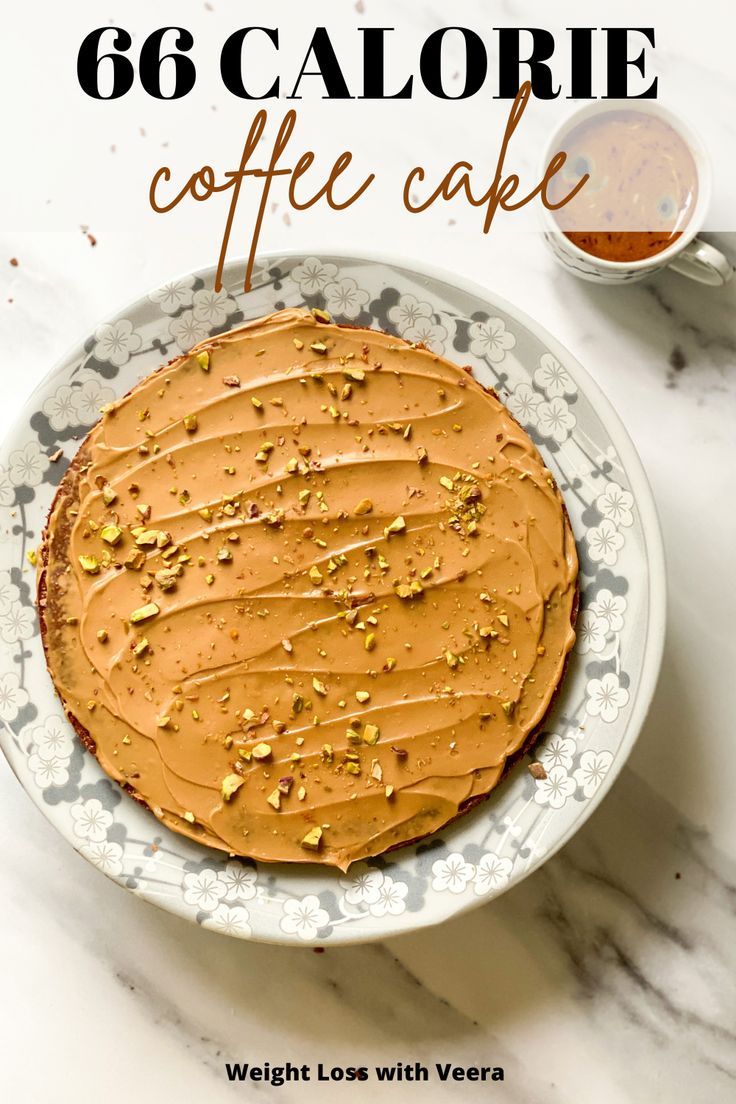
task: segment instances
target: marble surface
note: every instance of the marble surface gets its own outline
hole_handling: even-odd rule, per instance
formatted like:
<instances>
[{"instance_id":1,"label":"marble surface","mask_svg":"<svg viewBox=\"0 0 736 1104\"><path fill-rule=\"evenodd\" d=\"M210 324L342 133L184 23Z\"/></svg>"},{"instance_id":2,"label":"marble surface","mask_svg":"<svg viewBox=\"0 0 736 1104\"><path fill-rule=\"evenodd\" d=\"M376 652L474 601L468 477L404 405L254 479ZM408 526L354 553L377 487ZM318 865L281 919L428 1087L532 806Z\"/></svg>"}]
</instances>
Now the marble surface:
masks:
<instances>
[{"instance_id":1,"label":"marble surface","mask_svg":"<svg viewBox=\"0 0 736 1104\"><path fill-rule=\"evenodd\" d=\"M315 951L249 945L186 924L126 894L76 856L32 805L4 763L0 761L0 959L3 1098L15 1104L148 1101L321 1100L492 1098L512 1104L719 1104L736 1099L736 758L733 753L736 505L733 458L736 441L736 280L723 289L704 288L672 273L616 290L590 286L559 270L536 232L503 228L484 239L475 212L438 208L423 219L407 217L380 188L365 209L337 216L318 210L286 219L283 204L270 211L261 245L270 249L372 250L389 241L392 252L452 268L501 294L537 318L579 358L617 407L642 457L659 508L668 562L669 622L661 680L638 745L610 795L570 844L533 876L498 901L439 928L372 946ZM4 354L0 434L5 434L31 390L67 347L123 304L176 274L214 262L223 211L144 218L100 192L118 162L127 166L126 189L139 189L187 121L169 105L136 104L94 113L62 87L56 108L90 125L90 179L65 181L51 149L51 177L29 179L28 212L0 219L0 341ZM505 1067L503 1085L329 1086L312 1083L273 1088L227 1085L224 1061L287 1061L317 1065L444 1061ZM424 101L415 130L393 134L386 157L403 165L428 145L434 124ZM689 22L681 19L679 38L662 49L664 72L681 73ZM482 110L461 117L454 107L436 118L469 121L450 142L461 156ZM340 105L316 103L303 124L309 134L319 118L345 119ZM725 89L727 67L713 61L702 86ZM714 112L710 129L733 140L731 121ZM64 48L81 38L82 16L74 12ZM529 3L502 6L522 23ZM427 25L444 21L434 5L425 5ZM736 234L717 239L736 259ZM191 171L196 160L191 151L177 162ZM89 222L97 245L78 226Z\"/></svg>"}]
</instances>

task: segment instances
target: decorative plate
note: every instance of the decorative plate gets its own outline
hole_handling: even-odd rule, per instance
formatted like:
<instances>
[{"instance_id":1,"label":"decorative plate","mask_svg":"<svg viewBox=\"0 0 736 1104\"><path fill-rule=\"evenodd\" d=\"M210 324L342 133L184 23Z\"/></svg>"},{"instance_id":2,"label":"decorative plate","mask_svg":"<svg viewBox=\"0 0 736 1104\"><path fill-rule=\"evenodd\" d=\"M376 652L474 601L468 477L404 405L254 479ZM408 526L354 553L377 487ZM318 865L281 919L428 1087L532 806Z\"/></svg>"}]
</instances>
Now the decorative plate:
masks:
<instances>
[{"instance_id":1,"label":"decorative plate","mask_svg":"<svg viewBox=\"0 0 736 1104\"><path fill-rule=\"evenodd\" d=\"M350 943L382 938L433 924L490 900L529 874L571 837L608 790L632 748L654 691L664 636L664 569L660 535L650 491L630 439L595 384L561 346L522 313L497 297L446 274L415 271L398 262L355 257L276 255L259 259L250 294L242 293L243 264L228 266L222 292L214 292L212 271L176 279L104 323L50 373L28 402L0 456L0 742L17 777L41 810L78 852L125 888L180 916L233 936L294 945ZM581 605L577 645L537 754L547 776L536 780L521 762L480 807L425 841L351 867L348 875L325 869L233 861L168 831L107 778L73 733L47 674L35 606L35 571L31 563L57 483L102 406L125 393L143 376L201 340L277 309L300 304L328 309L337 321L382 328L471 366L482 382L493 386L538 445L562 489L577 537L581 566Z\"/></svg>"}]
</instances>

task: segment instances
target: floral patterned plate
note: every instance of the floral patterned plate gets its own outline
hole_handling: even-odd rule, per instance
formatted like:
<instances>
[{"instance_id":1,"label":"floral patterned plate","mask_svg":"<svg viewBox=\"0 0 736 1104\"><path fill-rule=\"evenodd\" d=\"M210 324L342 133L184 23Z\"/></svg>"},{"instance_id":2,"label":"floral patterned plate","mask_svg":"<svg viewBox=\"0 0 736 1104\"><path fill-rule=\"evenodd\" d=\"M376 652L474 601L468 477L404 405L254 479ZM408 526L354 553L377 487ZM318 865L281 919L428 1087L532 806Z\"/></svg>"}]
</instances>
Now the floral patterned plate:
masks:
<instances>
[{"instance_id":1,"label":"floral patterned plate","mask_svg":"<svg viewBox=\"0 0 736 1104\"><path fill-rule=\"evenodd\" d=\"M356 942L385 937L435 923L492 899L530 873L572 836L609 788L633 746L654 690L664 636L664 567L659 530L648 485L630 440L598 388L563 348L521 312L489 293L441 273L418 272L397 261L350 257L289 255L261 257L248 295L242 293L243 264L228 267L222 292L215 293L211 271L176 279L101 325L50 374L28 402L0 456L0 740L14 772L37 805L76 850L122 886L180 916L236 937L300 945ZM34 602L35 574L27 556L37 545L56 485L102 405L123 394L151 370L201 340L276 309L299 304L328 309L340 321L386 329L471 366L481 381L494 387L539 446L562 488L579 544L582 596L578 642L538 753L547 777L536 780L521 763L483 805L426 841L352 867L347 876L326 869L232 861L168 831L110 781L82 747L65 718L46 670Z\"/></svg>"}]
</instances>

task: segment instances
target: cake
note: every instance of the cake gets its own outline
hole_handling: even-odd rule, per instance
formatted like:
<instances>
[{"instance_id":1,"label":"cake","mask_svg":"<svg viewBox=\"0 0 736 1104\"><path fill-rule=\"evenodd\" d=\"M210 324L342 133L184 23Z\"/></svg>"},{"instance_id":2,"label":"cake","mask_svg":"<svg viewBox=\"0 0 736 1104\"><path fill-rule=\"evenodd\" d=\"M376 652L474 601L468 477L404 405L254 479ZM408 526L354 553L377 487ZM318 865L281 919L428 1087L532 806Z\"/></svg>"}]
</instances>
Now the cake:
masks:
<instances>
[{"instance_id":1,"label":"cake","mask_svg":"<svg viewBox=\"0 0 736 1104\"><path fill-rule=\"evenodd\" d=\"M63 477L50 513L41 548L38 597L47 666L70 721L103 769L170 829L225 852L262 861L315 862L342 868L435 832L488 796L512 762L532 746L564 674L572 644L578 597L576 549L564 502L538 451L498 398L451 361L379 331L338 326L323 311L285 310L205 342L140 382L128 395L105 409Z\"/></svg>"}]
</instances>

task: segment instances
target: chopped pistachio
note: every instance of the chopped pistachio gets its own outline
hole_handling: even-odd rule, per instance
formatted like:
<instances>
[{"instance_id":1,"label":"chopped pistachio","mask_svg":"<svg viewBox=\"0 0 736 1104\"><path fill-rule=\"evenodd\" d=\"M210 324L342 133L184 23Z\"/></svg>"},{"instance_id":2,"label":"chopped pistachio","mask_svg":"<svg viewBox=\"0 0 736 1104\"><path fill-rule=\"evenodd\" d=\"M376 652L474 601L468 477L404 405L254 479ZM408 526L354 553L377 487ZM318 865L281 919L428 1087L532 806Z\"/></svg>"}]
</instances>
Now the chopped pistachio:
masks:
<instances>
[{"instance_id":1,"label":"chopped pistachio","mask_svg":"<svg viewBox=\"0 0 736 1104\"><path fill-rule=\"evenodd\" d=\"M228 562L232 561L233 557L231 550L226 547L223 547L218 550L217 555L217 560L220 562Z\"/></svg>"},{"instance_id":2,"label":"chopped pistachio","mask_svg":"<svg viewBox=\"0 0 736 1104\"><path fill-rule=\"evenodd\" d=\"M386 536L401 533L406 530L406 524L403 516L398 516L384 530Z\"/></svg>"},{"instance_id":3,"label":"chopped pistachio","mask_svg":"<svg viewBox=\"0 0 736 1104\"><path fill-rule=\"evenodd\" d=\"M108 506L114 504L117 499L117 494L109 483L105 483L102 488L102 495L104 504Z\"/></svg>"},{"instance_id":4,"label":"chopped pistachio","mask_svg":"<svg viewBox=\"0 0 736 1104\"><path fill-rule=\"evenodd\" d=\"M97 638L101 643L105 643L108 639L108 631L104 628L98 630L96 634Z\"/></svg>"},{"instance_id":5,"label":"chopped pistachio","mask_svg":"<svg viewBox=\"0 0 736 1104\"><path fill-rule=\"evenodd\" d=\"M347 773L354 775L359 775L361 771L360 765L356 762L352 761L348 761L345 765L345 769Z\"/></svg>"},{"instance_id":6,"label":"chopped pistachio","mask_svg":"<svg viewBox=\"0 0 736 1104\"><path fill-rule=\"evenodd\" d=\"M258 761L264 761L271 757L272 751L271 747L268 743L262 742L253 747L252 752L252 757Z\"/></svg>"},{"instance_id":7,"label":"chopped pistachio","mask_svg":"<svg viewBox=\"0 0 736 1104\"><path fill-rule=\"evenodd\" d=\"M129 569L137 571L141 570L146 558L144 552L140 549L136 549L131 551L124 561L124 566Z\"/></svg>"},{"instance_id":8,"label":"chopped pistachio","mask_svg":"<svg viewBox=\"0 0 736 1104\"><path fill-rule=\"evenodd\" d=\"M210 368L210 353L206 350L205 350L198 353L196 357L198 363L204 372L208 372Z\"/></svg>"},{"instance_id":9,"label":"chopped pistachio","mask_svg":"<svg viewBox=\"0 0 736 1104\"><path fill-rule=\"evenodd\" d=\"M183 424L186 431L190 433L196 432L198 428L198 419L196 414L188 414L183 419Z\"/></svg>"},{"instance_id":10,"label":"chopped pistachio","mask_svg":"<svg viewBox=\"0 0 736 1104\"><path fill-rule=\"evenodd\" d=\"M100 531L100 536L102 540L111 545L117 545L122 537L122 531L117 525L111 524L103 527Z\"/></svg>"},{"instance_id":11,"label":"chopped pistachio","mask_svg":"<svg viewBox=\"0 0 736 1104\"><path fill-rule=\"evenodd\" d=\"M366 498L361 500L355 507L353 512L358 516L370 513L373 509L373 504L371 500Z\"/></svg>"},{"instance_id":12,"label":"chopped pistachio","mask_svg":"<svg viewBox=\"0 0 736 1104\"><path fill-rule=\"evenodd\" d=\"M321 696L326 696L328 692L327 688L323 682L314 676L312 680L312 685L315 692Z\"/></svg>"},{"instance_id":13,"label":"chopped pistachio","mask_svg":"<svg viewBox=\"0 0 736 1104\"><path fill-rule=\"evenodd\" d=\"M371 632L366 635L364 643L366 651L372 651L375 647L376 641L375 634Z\"/></svg>"},{"instance_id":14,"label":"chopped pistachio","mask_svg":"<svg viewBox=\"0 0 736 1104\"><path fill-rule=\"evenodd\" d=\"M195 817L192 811L185 811L183 814L183 818L189 823L195 823Z\"/></svg>"},{"instance_id":15,"label":"chopped pistachio","mask_svg":"<svg viewBox=\"0 0 736 1104\"><path fill-rule=\"evenodd\" d=\"M182 573L182 569L180 565L171 569L164 568L156 572L154 577L155 581L162 590L166 591L172 589L176 584L178 576Z\"/></svg>"},{"instance_id":16,"label":"chopped pistachio","mask_svg":"<svg viewBox=\"0 0 736 1104\"><path fill-rule=\"evenodd\" d=\"M316 851L320 848L322 840L323 832L321 827L315 826L308 831L301 840L301 846L306 849Z\"/></svg>"},{"instance_id":17,"label":"chopped pistachio","mask_svg":"<svg viewBox=\"0 0 736 1104\"><path fill-rule=\"evenodd\" d=\"M149 603L133 611L130 615L130 619L131 623L138 623L149 619L157 615L161 611L156 603Z\"/></svg>"},{"instance_id":18,"label":"chopped pistachio","mask_svg":"<svg viewBox=\"0 0 736 1104\"><path fill-rule=\"evenodd\" d=\"M454 484L453 480L446 476L442 476L439 481L442 486L447 490L451 492L454 491Z\"/></svg>"},{"instance_id":19,"label":"chopped pistachio","mask_svg":"<svg viewBox=\"0 0 736 1104\"><path fill-rule=\"evenodd\" d=\"M424 588L418 580L413 580L407 584L402 583L394 585L394 591L399 598L404 600L413 599L423 593Z\"/></svg>"},{"instance_id":20,"label":"chopped pistachio","mask_svg":"<svg viewBox=\"0 0 736 1104\"><path fill-rule=\"evenodd\" d=\"M135 645L134 650L134 655L139 656L145 654L149 648L149 641L144 637Z\"/></svg>"},{"instance_id":21,"label":"chopped pistachio","mask_svg":"<svg viewBox=\"0 0 736 1104\"><path fill-rule=\"evenodd\" d=\"M245 779L239 775L234 773L226 776L221 783L221 796L228 803L244 783Z\"/></svg>"},{"instance_id":22,"label":"chopped pistachio","mask_svg":"<svg viewBox=\"0 0 736 1104\"><path fill-rule=\"evenodd\" d=\"M323 342L319 341L310 344L310 349L314 352L320 355L324 355L328 352L327 347Z\"/></svg>"},{"instance_id":23,"label":"chopped pistachio","mask_svg":"<svg viewBox=\"0 0 736 1104\"><path fill-rule=\"evenodd\" d=\"M379 741L380 731L377 725L371 724L366 724L363 730L363 739L365 743L373 746Z\"/></svg>"},{"instance_id":24,"label":"chopped pistachio","mask_svg":"<svg viewBox=\"0 0 736 1104\"><path fill-rule=\"evenodd\" d=\"M502 614L497 615L497 619L500 623L506 627L510 626L509 625L509 620L508 615Z\"/></svg>"},{"instance_id":25,"label":"chopped pistachio","mask_svg":"<svg viewBox=\"0 0 736 1104\"><path fill-rule=\"evenodd\" d=\"M357 701L362 704L368 702L371 696L369 691L356 691L355 696Z\"/></svg>"},{"instance_id":26,"label":"chopped pistachio","mask_svg":"<svg viewBox=\"0 0 736 1104\"><path fill-rule=\"evenodd\" d=\"M99 573L100 567L99 561L95 556L89 555L79 555L79 561L80 565L85 572L91 574L95 574Z\"/></svg>"},{"instance_id":27,"label":"chopped pistachio","mask_svg":"<svg viewBox=\"0 0 736 1104\"><path fill-rule=\"evenodd\" d=\"M502 703L502 708L505 714L509 717L514 710L516 703L511 701L507 701Z\"/></svg>"},{"instance_id":28,"label":"chopped pistachio","mask_svg":"<svg viewBox=\"0 0 736 1104\"><path fill-rule=\"evenodd\" d=\"M158 536L158 530L148 529L141 527L137 527L132 530L136 545L143 547L156 545Z\"/></svg>"},{"instance_id":29,"label":"chopped pistachio","mask_svg":"<svg viewBox=\"0 0 736 1104\"><path fill-rule=\"evenodd\" d=\"M331 315L326 311L322 310L318 308L312 308L311 312L314 318L318 321L325 323L329 323L331 320Z\"/></svg>"},{"instance_id":30,"label":"chopped pistachio","mask_svg":"<svg viewBox=\"0 0 736 1104\"><path fill-rule=\"evenodd\" d=\"M27 553L27 557L28 561L31 566L35 566L37 561L37 554L35 549L30 549Z\"/></svg>"},{"instance_id":31,"label":"chopped pistachio","mask_svg":"<svg viewBox=\"0 0 736 1104\"><path fill-rule=\"evenodd\" d=\"M280 810L281 802L281 794L278 788L271 792L266 800L276 811Z\"/></svg>"},{"instance_id":32,"label":"chopped pistachio","mask_svg":"<svg viewBox=\"0 0 736 1104\"><path fill-rule=\"evenodd\" d=\"M312 565L309 570L308 574L310 579L312 583L318 586L322 584L323 580L323 576L319 569L316 565Z\"/></svg>"}]
</instances>

